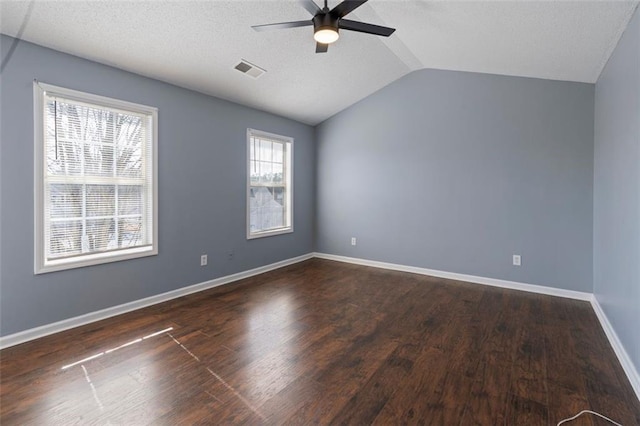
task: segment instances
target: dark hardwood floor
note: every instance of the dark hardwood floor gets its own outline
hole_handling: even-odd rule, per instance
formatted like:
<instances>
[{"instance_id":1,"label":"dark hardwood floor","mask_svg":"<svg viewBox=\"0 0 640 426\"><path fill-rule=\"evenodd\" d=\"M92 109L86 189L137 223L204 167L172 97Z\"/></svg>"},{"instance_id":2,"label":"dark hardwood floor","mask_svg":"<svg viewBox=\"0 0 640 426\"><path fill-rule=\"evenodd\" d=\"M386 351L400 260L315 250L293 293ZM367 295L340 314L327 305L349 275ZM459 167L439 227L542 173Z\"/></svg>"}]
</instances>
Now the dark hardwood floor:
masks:
<instances>
[{"instance_id":1,"label":"dark hardwood floor","mask_svg":"<svg viewBox=\"0 0 640 426\"><path fill-rule=\"evenodd\" d=\"M589 303L315 259L232 284L185 297L2 350L0 354L0 423L4 425L91 424L134 425L247 423L252 424L304 424L551 425L586 408L600 412L625 425L640 425L640 405ZM605 420L584 416L569 425L606 425Z\"/></svg>"}]
</instances>

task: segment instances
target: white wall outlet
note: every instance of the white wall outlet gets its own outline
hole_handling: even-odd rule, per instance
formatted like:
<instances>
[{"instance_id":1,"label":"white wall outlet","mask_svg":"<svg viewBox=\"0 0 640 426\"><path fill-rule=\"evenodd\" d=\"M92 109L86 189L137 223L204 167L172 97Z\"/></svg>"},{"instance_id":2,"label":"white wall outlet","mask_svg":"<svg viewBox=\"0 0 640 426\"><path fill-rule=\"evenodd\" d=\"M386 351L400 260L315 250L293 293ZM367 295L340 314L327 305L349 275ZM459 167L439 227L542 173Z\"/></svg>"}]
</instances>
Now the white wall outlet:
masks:
<instances>
[{"instance_id":1,"label":"white wall outlet","mask_svg":"<svg viewBox=\"0 0 640 426\"><path fill-rule=\"evenodd\" d=\"M207 254L202 254L200 260L200 265L202 266L206 266L208 262L208 258Z\"/></svg>"},{"instance_id":2,"label":"white wall outlet","mask_svg":"<svg viewBox=\"0 0 640 426\"><path fill-rule=\"evenodd\" d=\"M351 244L352 246L356 246L357 242L356 237L352 237L351 240Z\"/></svg>"},{"instance_id":3,"label":"white wall outlet","mask_svg":"<svg viewBox=\"0 0 640 426\"><path fill-rule=\"evenodd\" d=\"M512 262L514 266L521 266L521 256L519 255L513 255L513 259Z\"/></svg>"}]
</instances>

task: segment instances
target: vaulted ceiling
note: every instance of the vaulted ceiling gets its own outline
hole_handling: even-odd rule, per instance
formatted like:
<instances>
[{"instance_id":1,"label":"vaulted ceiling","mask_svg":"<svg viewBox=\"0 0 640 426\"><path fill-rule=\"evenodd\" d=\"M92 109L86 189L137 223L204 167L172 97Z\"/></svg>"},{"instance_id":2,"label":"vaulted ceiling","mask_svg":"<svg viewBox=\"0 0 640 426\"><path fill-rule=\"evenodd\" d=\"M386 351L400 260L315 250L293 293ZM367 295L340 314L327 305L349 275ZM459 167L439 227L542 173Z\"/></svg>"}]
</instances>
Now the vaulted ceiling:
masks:
<instances>
[{"instance_id":1,"label":"vaulted ceiling","mask_svg":"<svg viewBox=\"0 0 640 426\"><path fill-rule=\"evenodd\" d=\"M606 1L462 1L372 0L355 10L348 18L397 28L389 39L355 32L341 31L339 40L325 53L316 55L312 26L267 32L254 32L251 25L310 19L309 13L295 0L242 1L196 0L167 1L163 0L64 0L0 0L0 29L2 33L68 53L314 125L412 71L424 68L465 71L595 83L639 2L622 0ZM242 58L268 71L256 80L233 68ZM331 0L328 7L334 7L339 1Z\"/></svg>"}]
</instances>

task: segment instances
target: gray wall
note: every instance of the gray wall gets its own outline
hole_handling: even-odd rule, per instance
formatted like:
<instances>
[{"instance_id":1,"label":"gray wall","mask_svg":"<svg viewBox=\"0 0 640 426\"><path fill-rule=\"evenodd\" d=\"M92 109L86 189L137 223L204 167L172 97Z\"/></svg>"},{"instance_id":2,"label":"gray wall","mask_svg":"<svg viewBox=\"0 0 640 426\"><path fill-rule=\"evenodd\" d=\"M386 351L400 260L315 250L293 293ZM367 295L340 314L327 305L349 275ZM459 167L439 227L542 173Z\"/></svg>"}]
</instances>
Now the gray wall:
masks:
<instances>
[{"instance_id":1,"label":"gray wall","mask_svg":"<svg viewBox=\"0 0 640 426\"><path fill-rule=\"evenodd\" d=\"M324 122L316 129L317 159L317 251L327 253L588 292L592 292L593 129L594 85L448 71L422 70L408 75ZM522 255L522 267L512 266L512 254ZM350 246L350 236L358 237L357 246Z\"/></svg>"},{"instance_id":2,"label":"gray wall","mask_svg":"<svg viewBox=\"0 0 640 426\"><path fill-rule=\"evenodd\" d=\"M313 248L314 128L296 122L24 42L20 42L1 77L1 210L0 334L5 335L190 285L311 252ZM34 276L33 270L33 79L60 86L158 107L159 113L159 256L151 257ZM246 127L294 137L294 227L295 233L248 241L245 237ZM210 266L201 268L199 262L200 253L208 253ZM0 43L4 55L13 39L2 36ZM230 250L236 251L234 260L228 261L225 253Z\"/></svg>"},{"instance_id":3,"label":"gray wall","mask_svg":"<svg viewBox=\"0 0 640 426\"><path fill-rule=\"evenodd\" d=\"M640 372L640 333L638 329L640 322L640 14L637 10L596 85L595 98L595 136L594 199L594 293L636 368Z\"/></svg>"}]
</instances>

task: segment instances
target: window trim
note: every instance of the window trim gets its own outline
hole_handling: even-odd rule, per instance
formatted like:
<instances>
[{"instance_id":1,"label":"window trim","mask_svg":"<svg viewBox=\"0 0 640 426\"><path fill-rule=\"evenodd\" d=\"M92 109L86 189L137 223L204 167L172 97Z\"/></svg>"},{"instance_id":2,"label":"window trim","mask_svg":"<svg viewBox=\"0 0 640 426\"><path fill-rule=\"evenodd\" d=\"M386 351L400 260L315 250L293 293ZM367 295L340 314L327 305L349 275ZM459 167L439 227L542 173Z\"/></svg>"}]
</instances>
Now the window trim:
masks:
<instances>
[{"instance_id":1,"label":"window trim","mask_svg":"<svg viewBox=\"0 0 640 426\"><path fill-rule=\"evenodd\" d=\"M158 255L158 155L157 151L158 143L158 108L101 96L43 83L33 80L34 110L34 274L40 274L149 256ZM92 253L60 259L46 261L45 250L45 190L44 185L46 157L45 152L45 112L44 98L47 93L57 95L73 101L129 111L150 116L152 122L150 128L152 132L151 143L152 154L151 159L152 211L152 223L151 227L152 239L151 246L129 248L107 252Z\"/></svg>"},{"instance_id":2,"label":"window trim","mask_svg":"<svg viewBox=\"0 0 640 426\"><path fill-rule=\"evenodd\" d=\"M246 140L246 238L249 240L285 234L294 232L294 209L293 202L294 198L293 191L294 161L294 138L280 135L259 130L248 128ZM250 160L250 143L252 136L262 137L284 143L289 145L287 154L289 163L289 171L286 184L287 192L287 206L286 213L289 217L289 226L270 230L256 232L252 233L250 229L250 204L251 182L250 173L251 169Z\"/></svg>"}]
</instances>

